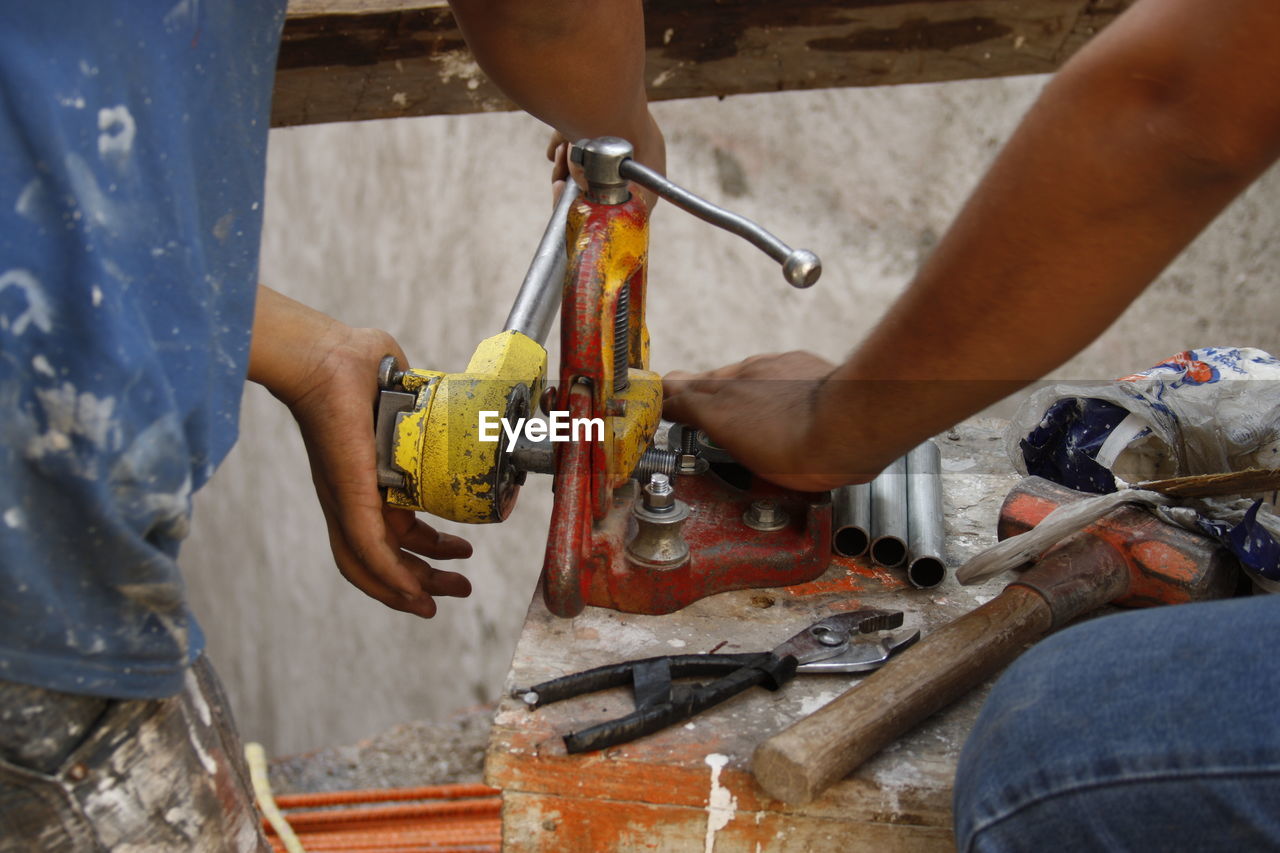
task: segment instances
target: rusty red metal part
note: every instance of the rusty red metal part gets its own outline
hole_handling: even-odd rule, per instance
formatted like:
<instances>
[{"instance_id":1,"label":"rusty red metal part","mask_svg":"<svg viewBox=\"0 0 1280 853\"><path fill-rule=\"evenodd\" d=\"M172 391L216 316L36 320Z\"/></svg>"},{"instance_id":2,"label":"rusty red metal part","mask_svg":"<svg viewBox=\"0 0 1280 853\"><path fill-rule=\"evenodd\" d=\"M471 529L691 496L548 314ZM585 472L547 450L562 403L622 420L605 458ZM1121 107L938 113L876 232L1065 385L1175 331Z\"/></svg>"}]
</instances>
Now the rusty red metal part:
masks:
<instances>
[{"instance_id":1,"label":"rusty red metal part","mask_svg":"<svg viewBox=\"0 0 1280 853\"><path fill-rule=\"evenodd\" d=\"M1129 509L1118 510L1088 526L1085 531L1111 548L1127 566L1127 588L1111 602L1119 606L1140 607L1183 603L1229 595L1235 582L1234 575L1217 567L1217 562L1230 559L1226 552L1214 552L1213 562L1205 559L1204 537L1166 523L1150 513ZM1090 496L1038 477L1029 477L1020 482L1008 495L1002 507L997 532L1001 540L1029 531L1057 507Z\"/></svg>"},{"instance_id":2,"label":"rusty red metal part","mask_svg":"<svg viewBox=\"0 0 1280 853\"><path fill-rule=\"evenodd\" d=\"M561 317L561 367L555 407L573 418L600 418L605 422L604 441L577 441L558 444L554 503L544 565L544 597L551 612L566 617L578 614L587 604L636 613L657 614L675 611L705 596L734 589L788 586L818 578L831 563L831 507L829 495L791 492L756 479L748 488L736 488L712 472L676 478L676 495L692 510L682 532L691 554L683 565L656 567L630 558L624 548L637 529L632 513L639 487L626 478L651 438L658 413L645 410L643 395L616 395L614 388L614 320L622 282L629 287L627 364L632 376L648 376L648 338L644 323L647 211L637 197L622 205L598 205L582 199L571 215L571 259ZM752 501L773 498L790 519L783 529L765 532L752 529L742 519Z\"/></svg>"}]
</instances>

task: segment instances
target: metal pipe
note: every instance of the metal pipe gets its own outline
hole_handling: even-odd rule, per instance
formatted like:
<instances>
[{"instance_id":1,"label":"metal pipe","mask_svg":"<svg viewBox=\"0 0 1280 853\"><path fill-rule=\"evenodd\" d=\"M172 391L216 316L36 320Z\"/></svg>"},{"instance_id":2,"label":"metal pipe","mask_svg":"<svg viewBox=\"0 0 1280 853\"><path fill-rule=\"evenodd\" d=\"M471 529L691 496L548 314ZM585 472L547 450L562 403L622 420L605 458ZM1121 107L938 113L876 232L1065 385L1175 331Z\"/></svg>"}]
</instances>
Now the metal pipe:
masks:
<instances>
[{"instance_id":1,"label":"metal pipe","mask_svg":"<svg viewBox=\"0 0 1280 853\"><path fill-rule=\"evenodd\" d=\"M746 239L782 265L786 280L796 288L807 288L816 283L821 273L821 262L817 255L807 249L793 249L774 235L751 220L726 210L678 186L659 173L631 159L623 159L617 170L621 176L656 193L676 206L705 221Z\"/></svg>"},{"instance_id":2,"label":"metal pipe","mask_svg":"<svg viewBox=\"0 0 1280 853\"><path fill-rule=\"evenodd\" d=\"M835 490L833 501L833 551L846 557L857 557L867 552L871 539L871 483L843 486Z\"/></svg>"},{"instance_id":3,"label":"metal pipe","mask_svg":"<svg viewBox=\"0 0 1280 853\"><path fill-rule=\"evenodd\" d=\"M569 179L556 205L503 328L519 332L544 345L561 303L567 263L565 240L568 212L580 193L577 183Z\"/></svg>"},{"instance_id":4,"label":"metal pipe","mask_svg":"<svg viewBox=\"0 0 1280 853\"><path fill-rule=\"evenodd\" d=\"M538 440L529 439L523 432L517 437L515 446L510 454L511 463L517 471L531 473L554 474L555 470L554 446L549 438Z\"/></svg>"},{"instance_id":5,"label":"metal pipe","mask_svg":"<svg viewBox=\"0 0 1280 853\"><path fill-rule=\"evenodd\" d=\"M908 562L907 578L916 588L929 588L939 585L947 574L944 556L944 521L939 447L932 441L928 440L912 450L907 457Z\"/></svg>"},{"instance_id":6,"label":"metal pipe","mask_svg":"<svg viewBox=\"0 0 1280 853\"><path fill-rule=\"evenodd\" d=\"M906 468L906 457L899 457L871 482L871 528L872 538L870 549L871 557L877 564L890 568L901 566L906 561L908 528Z\"/></svg>"}]
</instances>

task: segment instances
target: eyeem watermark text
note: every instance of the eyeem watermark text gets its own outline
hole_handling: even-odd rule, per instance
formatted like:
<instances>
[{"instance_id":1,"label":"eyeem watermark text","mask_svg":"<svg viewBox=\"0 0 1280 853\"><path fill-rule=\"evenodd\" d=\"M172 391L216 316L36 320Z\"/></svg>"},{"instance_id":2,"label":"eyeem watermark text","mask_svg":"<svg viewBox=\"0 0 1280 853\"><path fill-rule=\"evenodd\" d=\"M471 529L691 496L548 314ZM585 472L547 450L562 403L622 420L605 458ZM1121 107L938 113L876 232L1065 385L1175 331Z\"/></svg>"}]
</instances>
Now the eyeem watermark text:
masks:
<instances>
[{"instance_id":1,"label":"eyeem watermark text","mask_svg":"<svg viewBox=\"0 0 1280 853\"><path fill-rule=\"evenodd\" d=\"M505 433L507 453L513 451L521 434L531 442L539 442L548 439L553 442L578 441L604 441L604 422L602 418L570 418L566 411L553 411L546 420L519 417L513 425L497 411L488 410L479 412L478 427L479 441L498 442Z\"/></svg>"}]
</instances>

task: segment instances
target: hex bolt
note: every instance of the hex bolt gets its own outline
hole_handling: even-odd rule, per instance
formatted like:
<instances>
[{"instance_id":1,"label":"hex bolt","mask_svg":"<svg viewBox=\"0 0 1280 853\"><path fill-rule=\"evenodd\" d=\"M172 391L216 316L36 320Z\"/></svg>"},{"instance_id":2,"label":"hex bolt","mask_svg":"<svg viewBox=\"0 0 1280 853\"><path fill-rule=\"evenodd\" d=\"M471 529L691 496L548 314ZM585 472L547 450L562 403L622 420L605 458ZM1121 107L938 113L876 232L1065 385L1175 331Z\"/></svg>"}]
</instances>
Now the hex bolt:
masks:
<instances>
[{"instance_id":1,"label":"hex bolt","mask_svg":"<svg viewBox=\"0 0 1280 853\"><path fill-rule=\"evenodd\" d=\"M787 514L773 499L765 498L753 502L743 516L744 523L750 528L764 532L776 531L786 526L790 520Z\"/></svg>"},{"instance_id":2,"label":"hex bolt","mask_svg":"<svg viewBox=\"0 0 1280 853\"><path fill-rule=\"evenodd\" d=\"M681 449L682 453L691 454L696 454L696 433L693 429L686 427L683 432L681 438Z\"/></svg>"},{"instance_id":3,"label":"hex bolt","mask_svg":"<svg viewBox=\"0 0 1280 853\"><path fill-rule=\"evenodd\" d=\"M689 559L689 545L682 539L681 530L690 515L689 508L684 502L677 500L668 475L654 472L643 489L643 500L631 509L637 523L635 536L626 544L626 553L630 560L658 569L672 568L686 563Z\"/></svg>"},{"instance_id":4,"label":"hex bolt","mask_svg":"<svg viewBox=\"0 0 1280 853\"><path fill-rule=\"evenodd\" d=\"M696 475L705 472L709 466L706 460L699 455L697 443L697 433L692 427L684 426L682 432L677 467L677 473L684 475Z\"/></svg>"},{"instance_id":5,"label":"hex bolt","mask_svg":"<svg viewBox=\"0 0 1280 853\"><path fill-rule=\"evenodd\" d=\"M755 520L763 524L770 524L776 522L779 515L777 505L775 501L771 499L763 499L752 503L752 509L754 512Z\"/></svg>"},{"instance_id":6,"label":"hex bolt","mask_svg":"<svg viewBox=\"0 0 1280 853\"><path fill-rule=\"evenodd\" d=\"M643 504L645 509L657 513L670 511L675 504L674 490L670 483L670 479L666 474L658 473L653 473L644 488Z\"/></svg>"}]
</instances>

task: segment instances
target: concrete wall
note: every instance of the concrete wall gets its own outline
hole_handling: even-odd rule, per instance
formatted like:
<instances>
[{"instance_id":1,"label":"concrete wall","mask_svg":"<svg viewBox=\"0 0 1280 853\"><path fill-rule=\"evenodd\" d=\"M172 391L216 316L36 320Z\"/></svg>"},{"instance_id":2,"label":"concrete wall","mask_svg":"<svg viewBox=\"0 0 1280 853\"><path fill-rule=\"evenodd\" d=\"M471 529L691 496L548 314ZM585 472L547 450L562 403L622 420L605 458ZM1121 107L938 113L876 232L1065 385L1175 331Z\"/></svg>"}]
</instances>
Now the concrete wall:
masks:
<instances>
[{"instance_id":1,"label":"concrete wall","mask_svg":"<svg viewBox=\"0 0 1280 853\"><path fill-rule=\"evenodd\" d=\"M658 104L654 111L668 132L670 174L675 180L822 254L826 272L816 288L801 292L787 288L775 266L749 245L664 205L652 227L649 311L655 369L708 368L758 352L806 348L837 360L866 331L907 281L1044 82L1043 77L906 87L750 96ZM245 733L279 754L350 742L398 722L440 716L496 697L538 573L551 503L545 478L526 488L514 518L501 526L465 530L477 548L466 568L476 590L468 601L445 601L434 621L388 611L346 584L333 566L297 432L285 410L256 386L246 392L240 445L197 502L197 522L183 557L192 595ZM461 370L477 341L499 329L549 213L544 128L523 115L476 115L290 129L272 133L262 280L352 324L382 326L395 334L416 366ZM1068 378L1110 378L1141 368L1184 348L1209 344L1248 344L1278 352L1276 279L1280 250L1269 238L1280 230L1280 179L1273 173L1243 198L1095 344L1057 373ZM904 347L938 345L931 341L902 341Z\"/></svg>"}]
</instances>

